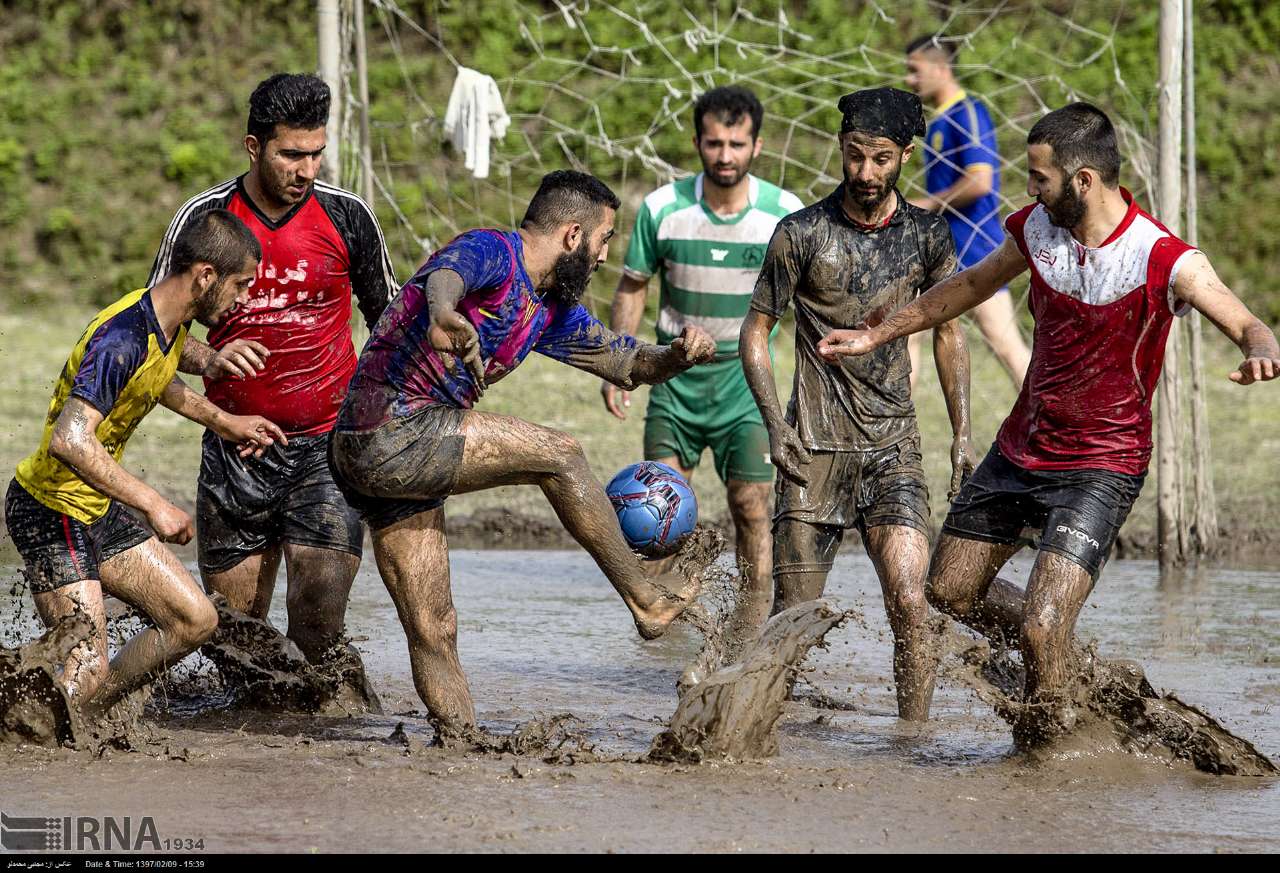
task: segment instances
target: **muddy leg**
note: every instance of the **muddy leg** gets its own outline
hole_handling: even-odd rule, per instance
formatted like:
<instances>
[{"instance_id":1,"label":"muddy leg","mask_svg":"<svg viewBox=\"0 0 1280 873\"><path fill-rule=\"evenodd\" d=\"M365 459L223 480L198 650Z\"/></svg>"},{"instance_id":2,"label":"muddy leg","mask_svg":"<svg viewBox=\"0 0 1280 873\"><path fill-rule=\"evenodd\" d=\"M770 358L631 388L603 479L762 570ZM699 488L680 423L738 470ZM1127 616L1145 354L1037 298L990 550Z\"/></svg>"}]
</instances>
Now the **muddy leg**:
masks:
<instances>
[{"instance_id":1,"label":"muddy leg","mask_svg":"<svg viewBox=\"0 0 1280 873\"><path fill-rule=\"evenodd\" d=\"M219 593L226 597L229 605L233 608L259 619L266 620L272 599L281 557L280 546L274 546L262 552L250 556L228 570L217 572L206 571L202 566L201 573L206 589L209 593Z\"/></svg>"},{"instance_id":2,"label":"muddy leg","mask_svg":"<svg viewBox=\"0 0 1280 873\"><path fill-rule=\"evenodd\" d=\"M50 628L77 613L82 613L89 619L92 627L91 635L72 650L65 663L59 681L70 698L87 701L94 694L109 673L107 629L101 582L94 580L84 580L49 591L33 594L35 605L46 626Z\"/></svg>"},{"instance_id":3,"label":"muddy leg","mask_svg":"<svg viewBox=\"0 0 1280 873\"><path fill-rule=\"evenodd\" d=\"M288 543L284 547L287 576L288 637L294 641L309 661L314 661L339 639L342 634L350 590L359 566L359 557L340 550L311 547Z\"/></svg>"},{"instance_id":4,"label":"muddy leg","mask_svg":"<svg viewBox=\"0 0 1280 873\"><path fill-rule=\"evenodd\" d=\"M775 586L773 613L776 614L799 604L821 598L827 578L844 533L843 529L824 525L816 525L793 519L785 518L777 521L773 529L773 574Z\"/></svg>"},{"instance_id":5,"label":"muddy leg","mask_svg":"<svg viewBox=\"0 0 1280 873\"><path fill-rule=\"evenodd\" d=\"M407 638L415 687L438 728L461 729L475 724L474 706L457 652L457 616L452 601L443 509L438 508L411 516L373 533L373 544L378 568L395 605Z\"/></svg>"},{"instance_id":6,"label":"muddy leg","mask_svg":"<svg viewBox=\"0 0 1280 873\"><path fill-rule=\"evenodd\" d=\"M924 721L928 718L937 664L934 642L927 628L928 608L924 590L928 563L928 540L922 532L904 525L879 525L867 529L866 548L880 579L887 613L894 638L894 671L899 714L905 720Z\"/></svg>"},{"instance_id":7,"label":"muddy leg","mask_svg":"<svg viewBox=\"0 0 1280 873\"><path fill-rule=\"evenodd\" d=\"M1094 585L1094 580L1088 570L1057 553L1040 551L1029 580L1026 597L1026 605L1021 625L1021 645L1026 674L1026 699L1028 703L1051 702L1057 698L1068 684L1072 668L1072 641L1076 620Z\"/></svg>"},{"instance_id":8,"label":"muddy leg","mask_svg":"<svg viewBox=\"0 0 1280 873\"><path fill-rule=\"evenodd\" d=\"M172 552L154 537L103 562L100 568L104 590L145 613L155 625L134 635L111 662L109 674L89 702L88 709L103 712L125 695L153 680L212 636L218 622L216 610L197 582Z\"/></svg>"},{"instance_id":9,"label":"muddy leg","mask_svg":"<svg viewBox=\"0 0 1280 873\"><path fill-rule=\"evenodd\" d=\"M770 499L773 489L772 483L731 480L727 483L728 504L735 526L737 562L744 570L746 584L729 622L729 638L745 641L753 638L769 616L774 596L772 573L773 558L770 525Z\"/></svg>"},{"instance_id":10,"label":"muddy leg","mask_svg":"<svg viewBox=\"0 0 1280 873\"><path fill-rule=\"evenodd\" d=\"M538 484L569 533L588 551L627 605L642 636L651 639L661 635L698 594L702 566L696 561L685 562L682 573L670 572L649 580L642 561L631 552L619 529L615 513L602 487L591 471L579 442L569 435L516 418L470 411L464 417L462 428L465 438L463 457L453 489L454 494L513 484Z\"/></svg>"},{"instance_id":11,"label":"muddy leg","mask_svg":"<svg viewBox=\"0 0 1280 873\"><path fill-rule=\"evenodd\" d=\"M931 560L925 592L930 604L993 640L1011 647L1018 646L1021 634L1024 594L1019 586L995 576L997 572L1018 549L1017 545L993 543L944 534L940 538Z\"/></svg>"}]
</instances>

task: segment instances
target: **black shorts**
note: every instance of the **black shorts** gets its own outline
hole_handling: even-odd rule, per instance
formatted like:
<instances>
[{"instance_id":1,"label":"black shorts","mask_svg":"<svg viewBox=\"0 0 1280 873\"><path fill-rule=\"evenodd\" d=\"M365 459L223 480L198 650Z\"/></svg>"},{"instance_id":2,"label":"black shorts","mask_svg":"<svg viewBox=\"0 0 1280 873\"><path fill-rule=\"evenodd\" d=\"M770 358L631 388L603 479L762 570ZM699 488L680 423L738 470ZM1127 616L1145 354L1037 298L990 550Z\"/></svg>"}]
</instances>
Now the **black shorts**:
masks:
<instances>
[{"instance_id":1,"label":"black shorts","mask_svg":"<svg viewBox=\"0 0 1280 873\"><path fill-rule=\"evenodd\" d=\"M327 460L328 434L290 438L288 446L276 442L259 458L239 458L236 445L205 431L197 495L198 560L203 573L221 573L281 542L345 552L358 556L362 555L363 529L358 514L348 504L333 479Z\"/></svg>"},{"instance_id":2,"label":"black shorts","mask_svg":"<svg viewBox=\"0 0 1280 873\"><path fill-rule=\"evenodd\" d=\"M1039 549L1059 554L1089 571L1096 581L1123 524L1141 490L1146 474L1137 476L1098 470L1032 471L1012 463L993 445L985 459L956 495L942 531L959 537L1003 544L1015 544L1026 527L1040 530Z\"/></svg>"},{"instance_id":3,"label":"black shorts","mask_svg":"<svg viewBox=\"0 0 1280 873\"><path fill-rule=\"evenodd\" d=\"M25 563L24 574L33 593L45 593L78 581L100 579L99 564L149 540L153 534L116 501L112 500L105 515L90 525L43 505L15 480L10 480L5 503L5 520L9 535Z\"/></svg>"},{"instance_id":4,"label":"black shorts","mask_svg":"<svg viewBox=\"0 0 1280 873\"><path fill-rule=\"evenodd\" d=\"M461 426L465 410L443 406L429 406L410 415L395 419L371 430L355 432L334 431L330 459L334 477L350 503L372 529L379 530L418 513L440 507L451 492L462 460L464 441Z\"/></svg>"},{"instance_id":5,"label":"black shorts","mask_svg":"<svg viewBox=\"0 0 1280 873\"><path fill-rule=\"evenodd\" d=\"M865 538L868 528L886 525L904 525L930 534L928 499L918 432L912 432L893 445L867 452L811 452L812 460L807 466L808 483L801 487L782 475L777 478L774 520L775 546L775 570L783 572L829 569L845 529L856 527ZM778 536L780 525L790 520L825 529L822 534Z\"/></svg>"}]
</instances>

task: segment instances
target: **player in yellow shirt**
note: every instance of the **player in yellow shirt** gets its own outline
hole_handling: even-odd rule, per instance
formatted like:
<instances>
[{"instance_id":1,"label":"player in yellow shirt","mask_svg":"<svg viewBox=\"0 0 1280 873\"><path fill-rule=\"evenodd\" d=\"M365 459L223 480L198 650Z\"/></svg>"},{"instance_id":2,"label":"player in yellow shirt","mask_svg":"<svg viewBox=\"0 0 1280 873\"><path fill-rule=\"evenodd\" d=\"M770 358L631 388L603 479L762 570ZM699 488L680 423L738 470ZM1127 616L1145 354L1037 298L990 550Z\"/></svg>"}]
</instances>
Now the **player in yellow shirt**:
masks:
<instances>
[{"instance_id":1,"label":"player in yellow shirt","mask_svg":"<svg viewBox=\"0 0 1280 873\"><path fill-rule=\"evenodd\" d=\"M255 237L233 213L214 209L191 223L177 239L170 273L151 288L134 291L97 314L76 343L56 385L39 448L20 463L6 495L6 527L25 564L25 574L41 618L49 627L79 612L90 620L91 635L72 651L59 678L68 695L91 715L104 710L201 645L216 629L217 613L197 582L162 541L186 544L194 536L191 518L119 464L127 439L157 402L239 444L245 454L261 452L285 435L272 423L258 416L230 416L185 386L176 374L191 319L212 327L246 299L262 253ZM146 613L153 625L130 639L109 665L103 591ZM147 530L124 506L138 510L152 530Z\"/></svg>"}]
</instances>

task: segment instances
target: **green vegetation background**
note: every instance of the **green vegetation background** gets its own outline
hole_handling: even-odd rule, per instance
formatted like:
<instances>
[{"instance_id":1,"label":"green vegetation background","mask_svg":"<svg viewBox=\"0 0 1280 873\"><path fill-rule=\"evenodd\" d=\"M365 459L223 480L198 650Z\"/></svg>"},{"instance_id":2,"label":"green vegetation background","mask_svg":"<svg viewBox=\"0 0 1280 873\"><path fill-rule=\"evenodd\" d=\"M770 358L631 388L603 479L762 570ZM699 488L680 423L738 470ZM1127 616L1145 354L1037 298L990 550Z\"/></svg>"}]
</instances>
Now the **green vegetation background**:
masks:
<instances>
[{"instance_id":1,"label":"green vegetation background","mask_svg":"<svg viewBox=\"0 0 1280 873\"><path fill-rule=\"evenodd\" d=\"M158 240L175 210L187 197L245 169L242 140L247 95L271 71L315 69L315 25L312 4L280 0L20 1L0 0L0 364L7 377L0 404L9 428L0 456L6 470L33 446L50 388L70 344L94 308L145 282ZM518 220L519 186L565 161L553 134L598 125L615 136L648 135L658 156L676 166L690 167L689 127L665 122L664 111L687 115L687 94L664 109L665 88L644 78L664 68L666 51L698 77L718 62L721 73L697 79L705 87L733 76L770 76L766 102L773 117L800 116L819 129L833 129L835 109L813 110L814 92L834 99L846 85L883 83L874 73L823 82L824 64L794 62L783 72L762 63L777 27L743 19L734 35L766 45L759 53L692 51L680 37L693 20L675 3L617 3L656 34L676 34L660 47L645 43L624 16L592 14L590 33L568 26L554 4L487 2L404 2L407 15L441 37L459 62L500 76L556 83L592 96L600 116L583 117L580 104L556 100L558 89L512 89L509 107L535 147L514 176L477 186L438 144L437 127L453 80L452 62L403 25L398 57L376 18L370 18L370 84L380 164L408 227L380 198L377 207L403 279L422 258L422 248L474 223ZM1280 5L1264 0L1202 0L1196 4L1201 240L1226 280L1270 323L1280 322L1280 289L1273 280L1280 240ZM1119 19L1110 1L1054 0L1035 4L1014 3L980 30L964 56L966 84L981 92L1004 89L1022 117L1035 108L992 67L1026 79L1043 75L1046 58L1078 62L1092 44L1062 22L1116 33L1114 55L1070 72L1070 87L1097 98L1154 138L1156 3L1130 3ZM593 381L537 361L485 399L485 407L527 416L580 434L602 476L638 455L642 396L625 426L606 421ZM893 6L891 20L872 4L814 0L782 4L790 24L813 39L788 43L815 56L836 54L853 64L863 43L879 49L873 65L884 72L908 37L937 28L939 4L910 0ZM1219 339L1211 360L1219 489L1245 481L1258 484L1227 496L1233 518L1271 500L1251 463L1275 454L1275 402L1220 384L1234 354ZM176 497L191 494L198 448L194 430L161 410L146 425L127 457ZM984 448L1014 397L1002 372L975 346L975 438ZM636 200L654 181L632 162L596 151L590 167L627 193L619 237L625 242ZM920 412L935 450L931 476L940 497L946 425L931 377L925 379ZM537 492L522 490L457 501L460 509L499 504L543 511ZM605 52L590 56L597 73L556 65L549 57L586 58L593 44L638 46L631 57ZM808 198L824 192L829 179L791 169L785 183ZM796 141L788 155L819 168L825 164L825 144ZM608 298L621 257L617 251L592 288L597 301ZM699 20L730 19L734 5L714 1L697 6ZM762 22L777 22L779 5L772 0L749 5ZM1067 99L1067 90L1043 79L1036 88L1050 104ZM724 502L704 486L707 509L717 515ZM765 158L756 169L774 179L781 166ZM1026 180L1008 171L1005 191L1016 192ZM1136 516L1144 525L1150 513L1150 488ZM789 390L785 339L778 374ZM615 84L600 88L601 74L617 74Z\"/></svg>"}]
</instances>

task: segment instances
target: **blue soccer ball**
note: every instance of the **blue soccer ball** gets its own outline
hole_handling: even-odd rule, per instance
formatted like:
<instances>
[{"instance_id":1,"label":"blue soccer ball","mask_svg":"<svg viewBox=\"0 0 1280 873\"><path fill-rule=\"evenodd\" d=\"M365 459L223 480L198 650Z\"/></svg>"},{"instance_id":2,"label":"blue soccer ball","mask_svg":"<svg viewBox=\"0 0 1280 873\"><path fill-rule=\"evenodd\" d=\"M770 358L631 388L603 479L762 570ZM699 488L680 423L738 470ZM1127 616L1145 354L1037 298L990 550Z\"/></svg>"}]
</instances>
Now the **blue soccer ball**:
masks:
<instances>
[{"instance_id":1,"label":"blue soccer ball","mask_svg":"<svg viewBox=\"0 0 1280 873\"><path fill-rule=\"evenodd\" d=\"M674 554L688 535L693 531L697 521L697 507L695 495L686 480L672 467L655 461L644 461L624 468L607 484L606 491L616 512L623 535L632 549L647 558L656 559Z\"/></svg>"}]
</instances>

